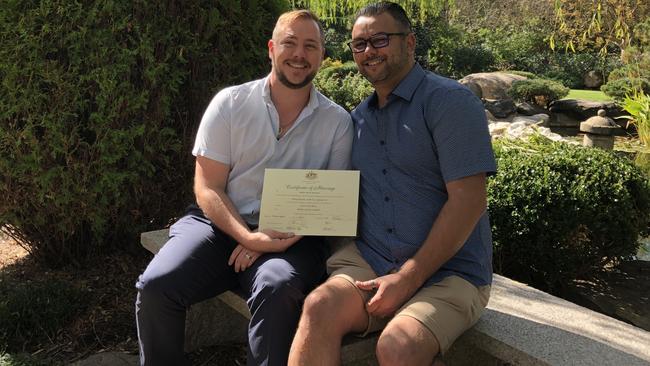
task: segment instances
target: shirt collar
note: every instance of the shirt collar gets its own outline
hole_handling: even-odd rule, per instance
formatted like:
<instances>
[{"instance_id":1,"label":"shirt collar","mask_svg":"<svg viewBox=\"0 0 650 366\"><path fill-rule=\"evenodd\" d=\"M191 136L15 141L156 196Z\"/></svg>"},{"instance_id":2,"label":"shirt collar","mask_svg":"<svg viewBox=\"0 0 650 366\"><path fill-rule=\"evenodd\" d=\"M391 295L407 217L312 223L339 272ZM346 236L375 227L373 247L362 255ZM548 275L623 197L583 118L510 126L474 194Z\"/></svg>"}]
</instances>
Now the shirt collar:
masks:
<instances>
[{"instance_id":1,"label":"shirt collar","mask_svg":"<svg viewBox=\"0 0 650 366\"><path fill-rule=\"evenodd\" d=\"M390 94L401 98L407 101L411 101L417 87L425 76L424 69L416 62L407 75L402 79L394 90ZM378 97L375 90L368 100L368 106L377 109Z\"/></svg>"},{"instance_id":2,"label":"shirt collar","mask_svg":"<svg viewBox=\"0 0 650 366\"><path fill-rule=\"evenodd\" d=\"M392 94L397 96L408 101L411 101L416 89L425 75L425 73L421 66L416 62L409 72L402 80L398 85L391 93Z\"/></svg>"}]
</instances>

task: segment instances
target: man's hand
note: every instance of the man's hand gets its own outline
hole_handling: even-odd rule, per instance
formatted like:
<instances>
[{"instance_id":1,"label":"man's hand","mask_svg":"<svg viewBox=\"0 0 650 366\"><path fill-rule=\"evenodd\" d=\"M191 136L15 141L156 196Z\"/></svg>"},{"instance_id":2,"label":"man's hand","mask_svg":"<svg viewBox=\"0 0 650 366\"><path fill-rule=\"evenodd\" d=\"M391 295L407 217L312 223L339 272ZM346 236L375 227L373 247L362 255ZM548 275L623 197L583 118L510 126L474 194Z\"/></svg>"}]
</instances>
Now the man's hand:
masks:
<instances>
[{"instance_id":1,"label":"man's hand","mask_svg":"<svg viewBox=\"0 0 650 366\"><path fill-rule=\"evenodd\" d=\"M256 259L260 257L263 253L247 249L241 245L239 243L232 253L229 259L228 264L233 266L235 272L242 272L248 268L254 263Z\"/></svg>"},{"instance_id":2,"label":"man's hand","mask_svg":"<svg viewBox=\"0 0 650 366\"><path fill-rule=\"evenodd\" d=\"M411 298L417 289L413 289L415 285L412 280L399 273L394 273L379 277L373 280L365 281L356 281L355 284L360 290L371 291L376 289L376 292L366 305L366 308L369 314L379 317L385 317L393 315L399 307L403 305L407 300Z\"/></svg>"},{"instance_id":3,"label":"man's hand","mask_svg":"<svg viewBox=\"0 0 650 366\"><path fill-rule=\"evenodd\" d=\"M302 238L302 236L297 236L292 233L281 232L269 229L250 233L247 239L240 244L249 250L253 250L261 252L283 252Z\"/></svg>"}]
</instances>

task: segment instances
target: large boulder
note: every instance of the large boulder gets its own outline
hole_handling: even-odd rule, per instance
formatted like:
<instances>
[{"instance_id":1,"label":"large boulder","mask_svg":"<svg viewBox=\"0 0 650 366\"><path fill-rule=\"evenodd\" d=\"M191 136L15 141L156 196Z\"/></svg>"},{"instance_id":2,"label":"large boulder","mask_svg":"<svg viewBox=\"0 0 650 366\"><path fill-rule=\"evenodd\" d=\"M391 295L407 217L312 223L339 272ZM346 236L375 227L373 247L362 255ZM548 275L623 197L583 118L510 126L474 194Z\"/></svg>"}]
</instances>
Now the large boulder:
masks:
<instances>
[{"instance_id":1,"label":"large boulder","mask_svg":"<svg viewBox=\"0 0 650 366\"><path fill-rule=\"evenodd\" d=\"M600 87L603 83L603 79L602 74L596 71L592 70L586 73L583 77L583 81L584 85L586 88L595 89Z\"/></svg>"},{"instance_id":2,"label":"large boulder","mask_svg":"<svg viewBox=\"0 0 650 366\"><path fill-rule=\"evenodd\" d=\"M477 73L468 75L458 81L467 87L480 98L485 99L493 99L495 100L510 99L506 92L511 88L513 81L524 80L528 78L518 75L501 72L491 72L489 73Z\"/></svg>"},{"instance_id":3,"label":"large boulder","mask_svg":"<svg viewBox=\"0 0 650 366\"><path fill-rule=\"evenodd\" d=\"M512 99L496 99L498 100L490 99L483 99L483 104L485 109L489 111L494 117L499 118L506 118L516 112L517 108L515 104Z\"/></svg>"},{"instance_id":4,"label":"large boulder","mask_svg":"<svg viewBox=\"0 0 650 366\"><path fill-rule=\"evenodd\" d=\"M621 126L624 127L626 123L626 120L616 118L625 114L622 109L613 102L598 102L570 99L564 99L552 102L549 109L553 114L562 114L579 122L585 121L585 120L598 114L598 110L603 109L606 111L606 115L611 118Z\"/></svg>"},{"instance_id":5,"label":"large boulder","mask_svg":"<svg viewBox=\"0 0 650 366\"><path fill-rule=\"evenodd\" d=\"M525 102L521 102L523 103L517 103L516 105L518 114L527 116L531 116L542 113L547 114L550 112L546 109L537 105L535 105Z\"/></svg>"}]
</instances>

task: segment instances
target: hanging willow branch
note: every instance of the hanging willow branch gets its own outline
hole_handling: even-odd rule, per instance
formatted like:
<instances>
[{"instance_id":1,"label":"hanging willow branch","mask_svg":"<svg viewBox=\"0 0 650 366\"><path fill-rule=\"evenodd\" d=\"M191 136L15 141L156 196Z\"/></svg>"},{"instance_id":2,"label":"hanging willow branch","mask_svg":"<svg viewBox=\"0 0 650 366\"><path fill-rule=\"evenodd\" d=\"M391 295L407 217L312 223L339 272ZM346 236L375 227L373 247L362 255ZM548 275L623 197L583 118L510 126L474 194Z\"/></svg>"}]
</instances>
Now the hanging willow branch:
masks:
<instances>
[{"instance_id":1,"label":"hanging willow branch","mask_svg":"<svg viewBox=\"0 0 650 366\"><path fill-rule=\"evenodd\" d=\"M322 21L328 24L337 23L345 23L357 10L370 3L376 2L376 0L289 0L293 8L307 8L313 11L320 17ZM403 6L409 16L413 18L416 17L421 20L432 16L436 16L453 5L454 0L393 0ZM417 9L417 14L414 14L414 9Z\"/></svg>"},{"instance_id":2,"label":"hanging willow branch","mask_svg":"<svg viewBox=\"0 0 650 366\"><path fill-rule=\"evenodd\" d=\"M574 51L586 48L595 48L600 49L602 53L607 53L608 49L615 46L623 50L632 43L634 25L650 17L650 3L646 0L555 0L556 27L550 39L552 49L559 45L563 45L565 49Z\"/></svg>"}]
</instances>

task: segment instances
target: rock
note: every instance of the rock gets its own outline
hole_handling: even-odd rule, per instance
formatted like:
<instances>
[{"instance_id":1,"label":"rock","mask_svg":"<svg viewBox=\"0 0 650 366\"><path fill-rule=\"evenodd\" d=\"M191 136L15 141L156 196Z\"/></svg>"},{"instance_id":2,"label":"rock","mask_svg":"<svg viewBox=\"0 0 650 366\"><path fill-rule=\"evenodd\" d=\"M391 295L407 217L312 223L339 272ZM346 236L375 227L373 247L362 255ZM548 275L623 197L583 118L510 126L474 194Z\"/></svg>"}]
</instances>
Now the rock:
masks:
<instances>
[{"instance_id":1,"label":"rock","mask_svg":"<svg viewBox=\"0 0 650 366\"><path fill-rule=\"evenodd\" d=\"M615 102L598 102L570 99L565 99L552 102L549 109L552 113L564 113L572 118L581 122L589 118L597 115L599 109L604 109L609 117L614 119L624 114L621 108L617 106Z\"/></svg>"},{"instance_id":2,"label":"rock","mask_svg":"<svg viewBox=\"0 0 650 366\"><path fill-rule=\"evenodd\" d=\"M498 100L490 99L483 99L484 106L494 117L499 118L506 118L516 112L516 108L515 104L512 99L502 99Z\"/></svg>"},{"instance_id":3,"label":"rock","mask_svg":"<svg viewBox=\"0 0 650 366\"><path fill-rule=\"evenodd\" d=\"M592 89L599 88L603 83L603 79L602 74L593 70L591 70L586 73L583 78L584 87Z\"/></svg>"},{"instance_id":4,"label":"rock","mask_svg":"<svg viewBox=\"0 0 650 366\"><path fill-rule=\"evenodd\" d=\"M530 103L524 102L523 103L519 103L515 106L517 106L517 113L523 115L530 116L542 113L549 114L549 111L539 106L535 105L531 105Z\"/></svg>"},{"instance_id":5,"label":"rock","mask_svg":"<svg viewBox=\"0 0 650 366\"><path fill-rule=\"evenodd\" d=\"M585 121L589 118L597 115L598 110L602 109L606 111L607 116L613 119L616 124L621 128L616 131L615 135L623 136L628 132L632 131L632 127L627 128L627 119L617 118L626 114L615 102L597 102L569 99L565 99L552 102L549 109L552 113L551 126L556 127L579 127L580 123Z\"/></svg>"},{"instance_id":6,"label":"rock","mask_svg":"<svg viewBox=\"0 0 650 366\"><path fill-rule=\"evenodd\" d=\"M578 129L580 124L582 121L578 119L574 118L570 115L563 113L554 112L551 116L549 124L550 127L574 128Z\"/></svg>"},{"instance_id":7,"label":"rock","mask_svg":"<svg viewBox=\"0 0 650 366\"><path fill-rule=\"evenodd\" d=\"M517 139L526 138L534 134L540 134L554 141L560 141L564 140L561 136L553 132L548 128L540 126L538 121L532 120L528 120L528 117L515 117L512 122L495 122L488 124L490 134L493 139L500 138Z\"/></svg>"},{"instance_id":8,"label":"rock","mask_svg":"<svg viewBox=\"0 0 650 366\"><path fill-rule=\"evenodd\" d=\"M550 116L546 114L535 114L537 115L527 116L518 116L514 117L512 121L513 123L518 122L525 122L531 124L537 124L541 126L548 127L550 120Z\"/></svg>"},{"instance_id":9,"label":"rock","mask_svg":"<svg viewBox=\"0 0 650 366\"><path fill-rule=\"evenodd\" d=\"M507 92L515 81L528 79L526 77L518 75L505 73L506 72L492 72L488 73L477 73L468 75L458 81L467 87L480 98L500 100L501 99L509 99Z\"/></svg>"}]
</instances>

